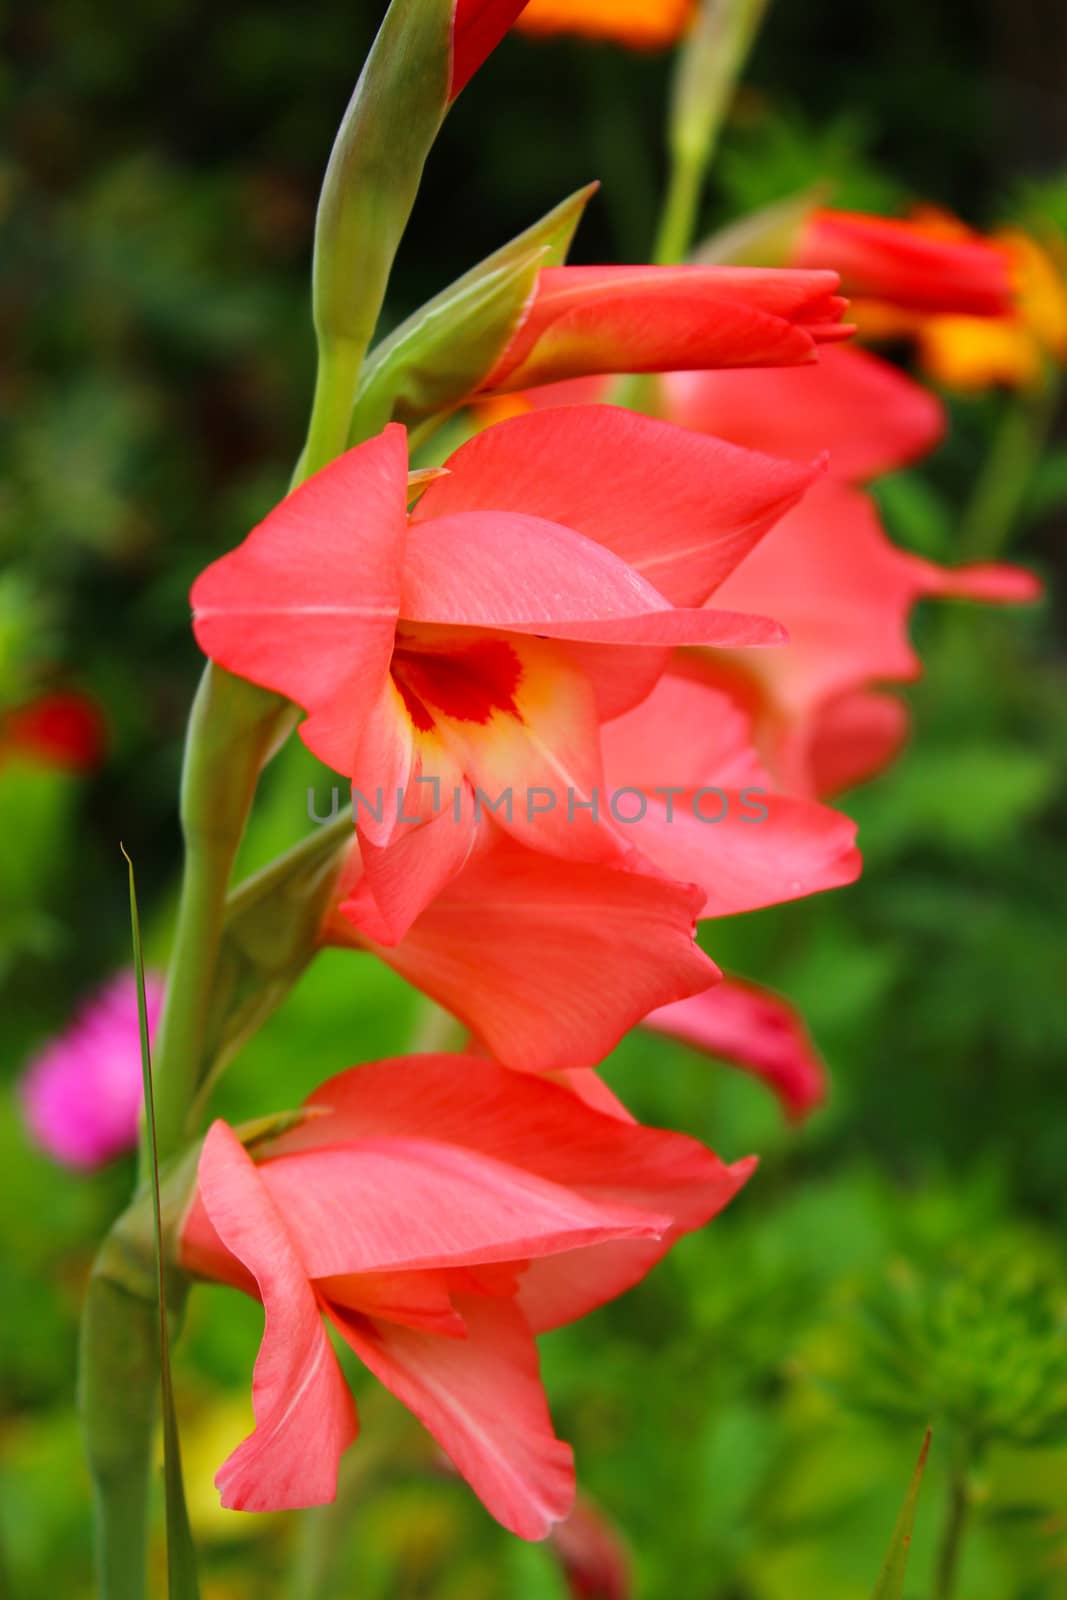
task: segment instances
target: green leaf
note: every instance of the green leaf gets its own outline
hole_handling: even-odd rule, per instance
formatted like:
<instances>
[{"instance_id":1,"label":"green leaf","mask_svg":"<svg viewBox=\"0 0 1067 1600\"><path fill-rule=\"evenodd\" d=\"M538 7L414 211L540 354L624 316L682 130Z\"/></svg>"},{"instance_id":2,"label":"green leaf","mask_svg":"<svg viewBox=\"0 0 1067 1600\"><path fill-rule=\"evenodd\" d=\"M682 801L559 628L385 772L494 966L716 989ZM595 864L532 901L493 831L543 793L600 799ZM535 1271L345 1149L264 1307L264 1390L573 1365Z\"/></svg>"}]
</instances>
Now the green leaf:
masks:
<instances>
[{"instance_id":1,"label":"green leaf","mask_svg":"<svg viewBox=\"0 0 1067 1600\"><path fill-rule=\"evenodd\" d=\"M372 352L361 383L353 419L352 440L370 436L392 419L410 425L458 406L480 387L520 326L540 269L563 262L579 220L597 185L591 184L571 195L539 221L485 259L415 312Z\"/></svg>"},{"instance_id":2,"label":"green leaf","mask_svg":"<svg viewBox=\"0 0 1067 1600\"><path fill-rule=\"evenodd\" d=\"M916 1509L928 1455L932 1432L927 1429L914 1473L894 1530L887 1555L872 1595L872 1600L903 1600L905 1576Z\"/></svg>"},{"instance_id":3,"label":"green leaf","mask_svg":"<svg viewBox=\"0 0 1067 1600\"><path fill-rule=\"evenodd\" d=\"M159 1335L159 1356L161 1384L169 1600L198 1600L199 1590L195 1553L182 1481L180 1449L169 1356L169 1342L163 1252L163 1228L151 1058L144 979L143 951L132 859L121 846L128 865L132 938L137 987L139 1025L147 1138L153 1206L158 1292Z\"/></svg>"}]
</instances>

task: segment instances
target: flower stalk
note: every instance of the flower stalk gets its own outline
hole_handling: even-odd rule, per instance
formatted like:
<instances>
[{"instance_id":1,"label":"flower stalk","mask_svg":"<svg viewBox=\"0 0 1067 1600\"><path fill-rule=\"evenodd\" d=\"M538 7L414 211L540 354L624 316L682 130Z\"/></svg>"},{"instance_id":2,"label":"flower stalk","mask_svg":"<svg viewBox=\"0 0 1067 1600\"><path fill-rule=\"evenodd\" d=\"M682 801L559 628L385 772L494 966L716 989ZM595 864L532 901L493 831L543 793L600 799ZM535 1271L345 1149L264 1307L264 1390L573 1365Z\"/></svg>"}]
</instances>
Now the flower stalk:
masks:
<instances>
[{"instance_id":1,"label":"flower stalk","mask_svg":"<svg viewBox=\"0 0 1067 1600\"><path fill-rule=\"evenodd\" d=\"M952 1600L956 1596L963 1546L972 1507L971 1475L972 1451L965 1445L961 1445L955 1453L951 1469L944 1518L938 1545L933 1594L935 1600Z\"/></svg>"},{"instance_id":2,"label":"flower stalk","mask_svg":"<svg viewBox=\"0 0 1067 1600\"><path fill-rule=\"evenodd\" d=\"M659 226L653 258L660 265L676 264L685 258L693 242L704 184L726 113L765 12L767 0L704 0L689 38L680 55L675 78L668 125L670 170L667 194Z\"/></svg>"}]
</instances>

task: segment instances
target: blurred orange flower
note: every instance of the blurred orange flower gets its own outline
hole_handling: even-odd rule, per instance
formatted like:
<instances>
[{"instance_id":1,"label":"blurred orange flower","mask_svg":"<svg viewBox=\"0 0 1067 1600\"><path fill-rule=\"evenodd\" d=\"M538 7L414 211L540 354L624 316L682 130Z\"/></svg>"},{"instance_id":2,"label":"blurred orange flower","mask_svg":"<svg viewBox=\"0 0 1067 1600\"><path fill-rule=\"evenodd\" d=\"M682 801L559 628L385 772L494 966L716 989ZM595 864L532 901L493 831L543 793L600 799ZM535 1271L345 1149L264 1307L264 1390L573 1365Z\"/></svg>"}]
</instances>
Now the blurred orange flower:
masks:
<instances>
[{"instance_id":1,"label":"blurred orange flower","mask_svg":"<svg viewBox=\"0 0 1067 1600\"><path fill-rule=\"evenodd\" d=\"M1048 363L1067 364L1067 244L1054 235L1040 242L1020 228L1002 228L986 240L1002 252L1010 268L1014 305L1010 314L999 316L931 313L879 300L853 299L849 309L861 336L872 341L914 338L921 367L931 378L947 387L973 392L996 386L1024 388L1040 384ZM933 238L965 241L979 238L955 218L933 208L923 208L910 220Z\"/></svg>"},{"instance_id":2,"label":"blurred orange flower","mask_svg":"<svg viewBox=\"0 0 1067 1600\"><path fill-rule=\"evenodd\" d=\"M685 30L695 10L695 0L530 0L517 23L519 30L531 35L546 36L564 33L577 34L588 38L611 40L636 50L667 47L677 41Z\"/></svg>"}]
</instances>

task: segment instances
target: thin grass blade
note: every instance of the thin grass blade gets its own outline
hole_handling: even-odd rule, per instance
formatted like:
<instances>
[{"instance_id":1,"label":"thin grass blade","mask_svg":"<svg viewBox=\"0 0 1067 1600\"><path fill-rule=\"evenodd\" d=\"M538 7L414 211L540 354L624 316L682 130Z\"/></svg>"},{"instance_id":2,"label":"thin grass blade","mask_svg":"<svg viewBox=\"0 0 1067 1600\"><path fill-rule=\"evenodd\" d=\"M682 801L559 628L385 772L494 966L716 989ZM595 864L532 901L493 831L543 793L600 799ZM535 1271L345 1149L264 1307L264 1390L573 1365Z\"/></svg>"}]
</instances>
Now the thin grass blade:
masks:
<instances>
[{"instance_id":1,"label":"thin grass blade","mask_svg":"<svg viewBox=\"0 0 1067 1600\"><path fill-rule=\"evenodd\" d=\"M893 1533L886 1559L872 1594L872 1600L903 1600L906 1571L917 1504L927 1460L931 1439L931 1430L927 1428L916 1467Z\"/></svg>"},{"instance_id":2,"label":"thin grass blade","mask_svg":"<svg viewBox=\"0 0 1067 1600\"><path fill-rule=\"evenodd\" d=\"M161 1388L168 1581L169 1600L200 1600L197 1567L182 1478L180 1449L169 1356L169 1341L163 1256L161 1200L150 1043L148 1026L142 943L133 862L124 847L120 847L128 865L133 952L137 984L139 1025L147 1135L153 1205L158 1292Z\"/></svg>"}]
</instances>

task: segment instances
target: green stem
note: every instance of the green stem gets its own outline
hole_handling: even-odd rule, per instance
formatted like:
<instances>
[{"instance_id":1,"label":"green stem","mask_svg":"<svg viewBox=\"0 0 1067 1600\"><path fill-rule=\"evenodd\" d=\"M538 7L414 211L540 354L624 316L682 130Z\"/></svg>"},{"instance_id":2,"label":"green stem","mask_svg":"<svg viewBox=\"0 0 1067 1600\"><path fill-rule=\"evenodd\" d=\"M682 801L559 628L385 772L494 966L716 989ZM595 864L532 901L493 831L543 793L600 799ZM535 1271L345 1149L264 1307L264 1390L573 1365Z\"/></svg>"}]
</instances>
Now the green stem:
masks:
<instances>
[{"instance_id":1,"label":"green stem","mask_svg":"<svg viewBox=\"0 0 1067 1600\"><path fill-rule=\"evenodd\" d=\"M695 25L679 57L668 124L670 175L653 257L660 266L684 261L692 246L705 179L742 70L757 35L768 0L703 0Z\"/></svg>"},{"instance_id":2,"label":"green stem","mask_svg":"<svg viewBox=\"0 0 1067 1600\"><path fill-rule=\"evenodd\" d=\"M683 151L677 153L672 161L667 193L659 223L653 256L654 262L659 265L671 265L683 261L692 244L708 162L701 152Z\"/></svg>"},{"instance_id":3,"label":"green stem","mask_svg":"<svg viewBox=\"0 0 1067 1600\"><path fill-rule=\"evenodd\" d=\"M129 1295L103 1275L94 1272L84 1308L81 1331L79 1403L90 1471L93 1483L97 1590L100 1600L144 1600L146 1576L148 1483L154 1429L158 1364L158 1315L152 1303Z\"/></svg>"},{"instance_id":4,"label":"green stem","mask_svg":"<svg viewBox=\"0 0 1067 1600\"><path fill-rule=\"evenodd\" d=\"M934 1600L953 1600L958 1580L961 1555L971 1507L967 1458L962 1451L953 1466L936 1561Z\"/></svg>"},{"instance_id":5,"label":"green stem","mask_svg":"<svg viewBox=\"0 0 1067 1600\"><path fill-rule=\"evenodd\" d=\"M1004 552L1021 512L1036 469L1043 454L1057 409L1061 386L1050 373L1039 387L1007 402L992 445L963 519L958 546L959 557L966 560L993 559Z\"/></svg>"},{"instance_id":6,"label":"green stem","mask_svg":"<svg viewBox=\"0 0 1067 1600\"><path fill-rule=\"evenodd\" d=\"M185 1142L189 1108L206 1065L204 1057L210 1017L215 966L224 920L229 880L260 772L290 712L286 702L208 663L191 711L182 780L181 818L185 849L185 866L166 999L157 1037L154 1065L157 1135L160 1161L165 1163Z\"/></svg>"},{"instance_id":7,"label":"green stem","mask_svg":"<svg viewBox=\"0 0 1067 1600\"><path fill-rule=\"evenodd\" d=\"M228 883L260 771L290 713L287 703L208 664L191 712L182 781L181 814L186 860L165 1004L157 1038L155 1073L156 1128L160 1161L171 1158L186 1140L189 1109L204 1067L215 967L224 920ZM83 1316L80 1368L81 1414L94 1487L100 1600L142 1600L147 1538L147 1486L160 1371L158 1305L123 1291L100 1272L93 1277ZM146 1136L142 1141L142 1174L150 1170Z\"/></svg>"},{"instance_id":8,"label":"green stem","mask_svg":"<svg viewBox=\"0 0 1067 1600\"><path fill-rule=\"evenodd\" d=\"M351 418L366 346L353 340L321 338L316 381L307 439L294 480L294 484L310 476L347 449Z\"/></svg>"}]
</instances>

